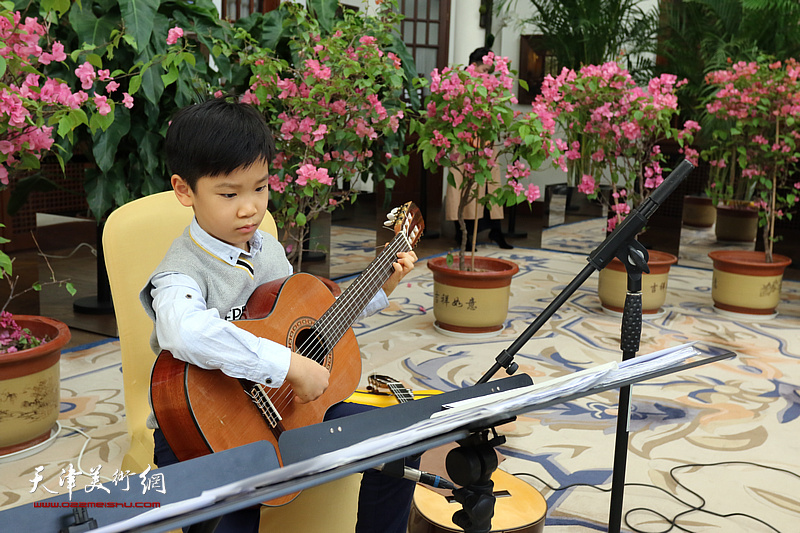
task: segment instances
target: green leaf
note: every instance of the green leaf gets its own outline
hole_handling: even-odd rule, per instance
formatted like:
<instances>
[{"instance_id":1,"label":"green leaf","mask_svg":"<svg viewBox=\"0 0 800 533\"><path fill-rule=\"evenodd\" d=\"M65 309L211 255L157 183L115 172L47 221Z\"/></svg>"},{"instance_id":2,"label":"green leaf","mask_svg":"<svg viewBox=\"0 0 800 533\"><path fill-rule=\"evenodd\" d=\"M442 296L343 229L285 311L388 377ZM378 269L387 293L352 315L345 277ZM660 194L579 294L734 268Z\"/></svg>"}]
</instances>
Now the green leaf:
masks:
<instances>
[{"instance_id":1,"label":"green leaf","mask_svg":"<svg viewBox=\"0 0 800 533\"><path fill-rule=\"evenodd\" d=\"M330 33L333 27L337 9L339 4L338 0L308 0L306 2L309 12L313 13L319 24L321 29L326 33Z\"/></svg>"},{"instance_id":2,"label":"green leaf","mask_svg":"<svg viewBox=\"0 0 800 533\"><path fill-rule=\"evenodd\" d=\"M10 196L6 210L12 216L16 214L21 208L25 206L30 194L36 192L43 193L55 191L59 188L56 183L46 177L41 173L34 173L36 174L19 179L12 190Z\"/></svg>"},{"instance_id":3,"label":"green leaf","mask_svg":"<svg viewBox=\"0 0 800 533\"><path fill-rule=\"evenodd\" d=\"M95 169L93 169L87 172L87 181L85 187L87 195L87 203L90 209L96 218L100 218L111 208L111 196L108 190L110 186L110 180Z\"/></svg>"},{"instance_id":4,"label":"green leaf","mask_svg":"<svg viewBox=\"0 0 800 533\"><path fill-rule=\"evenodd\" d=\"M75 2L69 12L68 17L70 24L80 40L80 42L94 46L101 46L110 41L111 32L115 30L120 24L120 19L118 15L113 15L108 13L98 18L94 13L91 2L87 2L86 7L83 8L81 2ZM77 50L71 54L74 62L77 57Z\"/></svg>"},{"instance_id":5,"label":"green leaf","mask_svg":"<svg viewBox=\"0 0 800 533\"><path fill-rule=\"evenodd\" d=\"M304 226L307 222L307 218L305 214L301 212L296 215L295 219L296 223L300 226Z\"/></svg>"},{"instance_id":6,"label":"green leaf","mask_svg":"<svg viewBox=\"0 0 800 533\"><path fill-rule=\"evenodd\" d=\"M8 255L0 250L0 272L3 272L9 276L13 274L13 263Z\"/></svg>"},{"instance_id":7,"label":"green leaf","mask_svg":"<svg viewBox=\"0 0 800 533\"><path fill-rule=\"evenodd\" d=\"M41 283L38 281L37 281L33 283L31 287L35 292L41 291L42 287Z\"/></svg>"},{"instance_id":8,"label":"green leaf","mask_svg":"<svg viewBox=\"0 0 800 533\"><path fill-rule=\"evenodd\" d=\"M96 68L101 69L103 66L103 62L101 56L92 52L91 54L87 54L86 58L89 63Z\"/></svg>"},{"instance_id":9,"label":"green leaf","mask_svg":"<svg viewBox=\"0 0 800 533\"><path fill-rule=\"evenodd\" d=\"M73 284L69 282L65 282L65 288L71 296L74 296L77 292L77 291L73 285Z\"/></svg>"},{"instance_id":10,"label":"green leaf","mask_svg":"<svg viewBox=\"0 0 800 533\"><path fill-rule=\"evenodd\" d=\"M99 169L104 173L108 172L115 163L117 148L121 139L130 131L130 111L123 106L115 106L114 115L114 119L110 126L104 131L97 131L93 136L93 142L92 151Z\"/></svg>"},{"instance_id":11,"label":"green leaf","mask_svg":"<svg viewBox=\"0 0 800 533\"><path fill-rule=\"evenodd\" d=\"M162 75L161 78L165 88L177 80L179 76L178 68L174 65L172 65L167 73Z\"/></svg>"},{"instance_id":12,"label":"green leaf","mask_svg":"<svg viewBox=\"0 0 800 533\"><path fill-rule=\"evenodd\" d=\"M145 97L150 103L158 104L159 101L164 91L164 84L154 67L146 71L142 76L142 88Z\"/></svg>"},{"instance_id":13,"label":"green leaf","mask_svg":"<svg viewBox=\"0 0 800 533\"><path fill-rule=\"evenodd\" d=\"M274 50L278 47L278 44L283 36L284 28L285 11L281 9L276 9L264 15L260 27L261 31L260 42L264 47L269 49Z\"/></svg>"},{"instance_id":14,"label":"green leaf","mask_svg":"<svg viewBox=\"0 0 800 533\"><path fill-rule=\"evenodd\" d=\"M142 77L138 75L130 79L129 86L128 93L133 96L139 89L142 83Z\"/></svg>"},{"instance_id":15,"label":"green leaf","mask_svg":"<svg viewBox=\"0 0 800 533\"><path fill-rule=\"evenodd\" d=\"M193 68L196 64L196 59L194 55L190 52L183 52L180 57L185 61L191 65Z\"/></svg>"},{"instance_id":16,"label":"green leaf","mask_svg":"<svg viewBox=\"0 0 800 533\"><path fill-rule=\"evenodd\" d=\"M113 111L105 115L102 115L98 112L93 113L89 125L93 133L99 128L100 130L105 131L110 127L114 120L114 115ZM116 107L112 101L112 105L114 108Z\"/></svg>"},{"instance_id":17,"label":"green leaf","mask_svg":"<svg viewBox=\"0 0 800 533\"><path fill-rule=\"evenodd\" d=\"M120 11L126 29L126 33L134 37L133 47L141 52L149 43L153 28L154 20L160 4L160 0L119 0ZM166 34L162 37L166 40Z\"/></svg>"},{"instance_id":18,"label":"green leaf","mask_svg":"<svg viewBox=\"0 0 800 533\"><path fill-rule=\"evenodd\" d=\"M0 79L5 74L7 65L6 59L4 57L0 56Z\"/></svg>"},{"instance_id":19,"label":"green leaf","mask_svg":"<svg viewBox=\"0 0 800 533\"><path fill-rule=\"evenodd\" d=\"M70 9L70 0L42 0L41 5L42 11L56 11L60 16L66 12Z\"/></svg>"}]
</instances>

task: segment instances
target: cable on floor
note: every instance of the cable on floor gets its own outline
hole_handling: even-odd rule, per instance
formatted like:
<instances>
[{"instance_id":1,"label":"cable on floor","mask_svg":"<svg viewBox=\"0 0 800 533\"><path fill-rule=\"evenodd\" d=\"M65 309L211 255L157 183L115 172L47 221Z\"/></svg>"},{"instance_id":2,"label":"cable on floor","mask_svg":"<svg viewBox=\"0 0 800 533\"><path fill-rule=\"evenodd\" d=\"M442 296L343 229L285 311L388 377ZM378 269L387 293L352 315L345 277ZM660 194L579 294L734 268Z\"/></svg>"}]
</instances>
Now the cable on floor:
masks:
<instances>
[{"instance_id":1,"label":"cable on floor","mask_svg":"<svg viewBox=\"0 0 800 533\"><path fill-rule=\"evenodd\" d=\"M92 474L86 472L82 469L81 462L86 449L92 437L80 429L75 427L67 426L60 426L61 429L68 429L74 431L87 438L80 450L77 461L77 471L81 474L92 478ZM98 476L100 480L111 482L115 480L106 476Z\"/></svg>"},{"instance_id":2,"label":"cable on floor","mask_svg":"<svg viewBox=\"0 0 800 533\"><path fill-rule=\"evenodd\" d=\"M741 517L750 519L759 523L778 533L782 533L766 521L754 516L739 512L724 514L715 512L705 508L707 502L702 496L679 481L676 475L677 471L685 469L720 466L743 465L767 469L787 474L800 479L800 475L786 469L744 461L725 461L716 463L679 465L672 468L669 473L676 486L682 488L694 496L700 501L700 505L693 505L665 489L652 484L630 483L625 483L626 487L640 487L656 489L669 496L688 509L677 514L671 518L649 508L639 507L628 510L624 516L626 526L636 533L666 533L672 530L676 529L689 533L693 532L677 523L679 519L691 513L698 512L721 518ZM645 531L637 528L630 523L629 518L633 513L646 513L654 515L668 524L669 528L658 531ZM527 476L536 480L554 492L562 491L576 487L588 487L603 492L610 492L612 488L606 488L601 486L583 483L575 483L559 487L554 487L541 478L533 474L525 472L514 473L515 476Z\"/></svg>"}]
</instances>

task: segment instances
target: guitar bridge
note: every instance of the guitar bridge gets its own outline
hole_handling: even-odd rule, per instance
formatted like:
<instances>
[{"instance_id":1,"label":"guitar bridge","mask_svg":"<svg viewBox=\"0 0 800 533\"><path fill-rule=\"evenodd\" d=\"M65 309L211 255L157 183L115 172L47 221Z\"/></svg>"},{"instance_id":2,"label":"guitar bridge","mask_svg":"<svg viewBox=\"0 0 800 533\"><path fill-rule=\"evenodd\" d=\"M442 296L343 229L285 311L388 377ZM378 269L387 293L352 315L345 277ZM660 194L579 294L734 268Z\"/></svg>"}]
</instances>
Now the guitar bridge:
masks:
<instances>
[{"instance_id":1,"label":"guitar bridge","mask_svg":"<svg viewBox=\"0 0 800 533\"><path fill-rule=\"evenodd\" d=\"M263 385L251 382L245 380L241 380L244 387L245 393L249 396L271 428L279 428L282 418L264 389Z\"/></svg>"}]
</instances>

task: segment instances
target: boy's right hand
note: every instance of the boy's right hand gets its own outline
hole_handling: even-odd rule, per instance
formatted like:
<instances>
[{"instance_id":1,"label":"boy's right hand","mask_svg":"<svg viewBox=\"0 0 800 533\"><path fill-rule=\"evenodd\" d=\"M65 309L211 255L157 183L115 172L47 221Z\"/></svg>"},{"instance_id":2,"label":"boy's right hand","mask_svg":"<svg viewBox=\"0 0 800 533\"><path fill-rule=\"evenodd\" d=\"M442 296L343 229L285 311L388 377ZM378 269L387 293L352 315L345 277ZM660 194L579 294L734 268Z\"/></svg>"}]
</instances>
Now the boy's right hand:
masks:
<instances>
[{"instance_id":1,"label":"boy's right hand","mask_svg":"<svg viewBox=\"0 0 800 533\"><path fill-rule=\"evenodd\" d=\"M329 382L330 374L329 370L311 359L305 357L292 351L290 365L286 377L286 379L292 387L296 396L295 401L302 403L306 403L315 400L324 393L328 386Z\"/></svg>"}]
</instances>

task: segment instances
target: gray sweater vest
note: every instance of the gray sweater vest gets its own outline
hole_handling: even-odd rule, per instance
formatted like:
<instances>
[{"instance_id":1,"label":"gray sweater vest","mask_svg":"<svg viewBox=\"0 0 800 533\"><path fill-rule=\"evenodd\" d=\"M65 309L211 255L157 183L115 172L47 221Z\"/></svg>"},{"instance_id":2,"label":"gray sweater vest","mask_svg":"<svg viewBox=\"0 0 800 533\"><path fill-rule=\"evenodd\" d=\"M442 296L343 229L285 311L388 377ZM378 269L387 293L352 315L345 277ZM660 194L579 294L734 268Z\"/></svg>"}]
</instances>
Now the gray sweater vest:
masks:
<instances>
[{"instance_id":1,"label":"gray sweater vest","mask_svg":"<svg viewBox=\"0 0 800 533\"><path fill-rule=\"evenodd\" d=\"M267 282L291 275L293 270L285 255L282 245L272 235L262 233L263 243L261 251L252 257L240 257L236 265L232 265L213 255L193 241L187 227L183 234L174 241L163 260L151 275L150 280L159 273L176 272L190 276L199 286L208 308L215 308L221 317L227 320L236 320L240 318L247 301L257 287ZM154 322L153 300L151 294L153 284L149 281L140 294L140 299L148 315ZM151 346L156 354L160 352L154 330L151 339Z\"/></svg>"}]
</instances>

